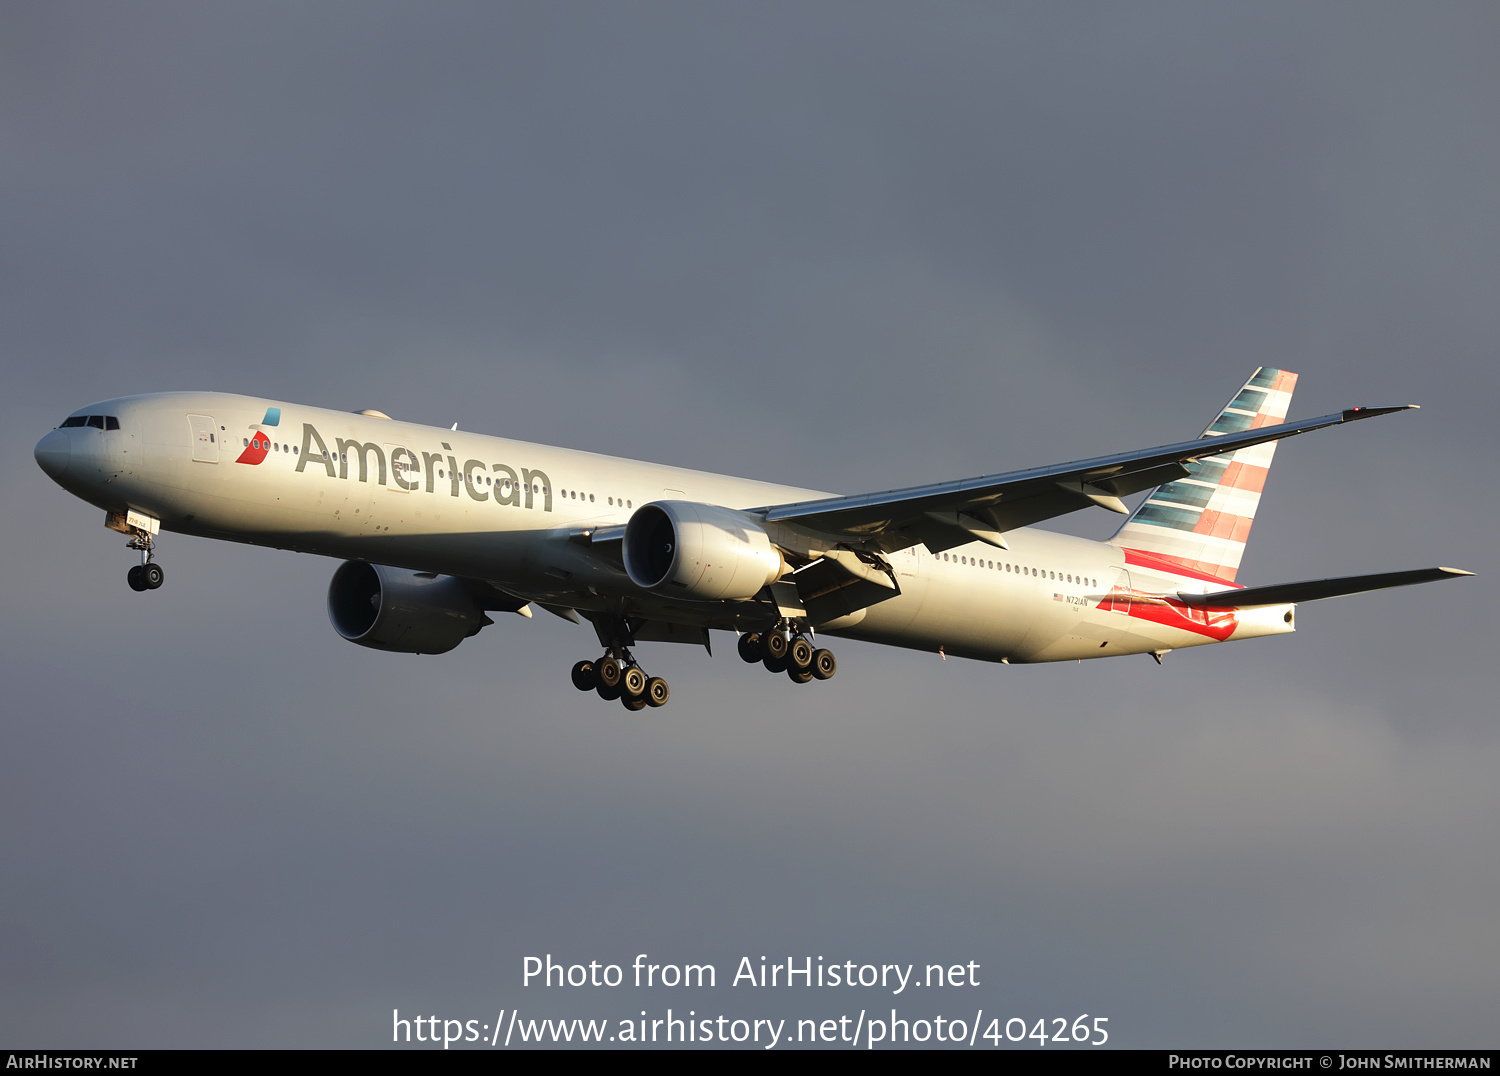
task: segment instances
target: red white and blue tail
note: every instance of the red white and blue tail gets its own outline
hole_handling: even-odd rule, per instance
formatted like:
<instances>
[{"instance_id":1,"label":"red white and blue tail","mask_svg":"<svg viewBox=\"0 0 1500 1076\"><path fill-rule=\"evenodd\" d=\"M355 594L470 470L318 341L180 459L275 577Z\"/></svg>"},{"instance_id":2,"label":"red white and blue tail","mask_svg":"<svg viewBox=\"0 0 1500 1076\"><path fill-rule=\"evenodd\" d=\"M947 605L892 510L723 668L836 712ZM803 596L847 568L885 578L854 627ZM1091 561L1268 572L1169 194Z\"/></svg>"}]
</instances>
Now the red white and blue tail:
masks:
<instances>
[{"instance_id":1,"label":"red white and blue tail","mask_svg":"<svg viewBox=\"0 0 1500 1076\"><path fill-rule=\"evenodd\" d=\"M1277 443L1273 441L1223 455L1207 457L1184 465L1192 474L1154 489L1109 542L1123 549L1127 565L1228 584L1234 582ZM1206 438L1280 423L1286 418L1297 374L1262 366L1200 436Z\"/></svg>"}]
</instances>

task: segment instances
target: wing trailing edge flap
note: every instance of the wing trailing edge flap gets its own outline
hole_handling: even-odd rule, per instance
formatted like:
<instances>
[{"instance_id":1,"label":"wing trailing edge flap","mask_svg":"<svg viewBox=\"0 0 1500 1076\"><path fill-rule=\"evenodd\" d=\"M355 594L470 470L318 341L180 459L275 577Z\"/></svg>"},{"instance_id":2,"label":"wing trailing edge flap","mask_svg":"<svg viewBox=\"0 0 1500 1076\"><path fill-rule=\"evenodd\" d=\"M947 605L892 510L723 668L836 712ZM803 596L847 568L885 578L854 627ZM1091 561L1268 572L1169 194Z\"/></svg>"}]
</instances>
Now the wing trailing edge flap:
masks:
<instances>
[{"instance_id":1,"label":"wing trailing edge flap","mask_svg":"<svg viewBox=\"0 0 1500 1076\"><path fill-rule=\"evenodd\" d=\"M884 558L847 549L832 549L790 576L808 619L814 624L822 624L853 613L901 594L894 572Z\"/></svg>"},{"instance_id":2,"label":"wing trailing edge flap","mask_svg":"<svg viewBox=\"0 0 1500 1076\"><path fill-rule=\"evenodd\" d=\"M1239 589L1223 590L1202 594L1179 593L1177 597L1185 605L1196 607L1242 608L1291 604L1350 594L1417 584L1472 575L1469 571L1445 567L1334 578Z\"/></svg>"},{"instance_id":3,"label":"wing trailing edge flap","mask_svg":"<svg viewBox=\"0 0 1500 1076\"><path fill-rule=\"evenodd\" d=\"M1230 452L1317 429L1404 410L1416 405L1356 408L1314 418L1058 465L875 493L784 504L757 509L768 522L844 538L863 547L891 552L921 542L935 553L978 540L1005 549L1005 532L1096 505L1124 514L1128 509L1119 499L1190 474L1186 462Z\"/></svg>"}]
</instances>

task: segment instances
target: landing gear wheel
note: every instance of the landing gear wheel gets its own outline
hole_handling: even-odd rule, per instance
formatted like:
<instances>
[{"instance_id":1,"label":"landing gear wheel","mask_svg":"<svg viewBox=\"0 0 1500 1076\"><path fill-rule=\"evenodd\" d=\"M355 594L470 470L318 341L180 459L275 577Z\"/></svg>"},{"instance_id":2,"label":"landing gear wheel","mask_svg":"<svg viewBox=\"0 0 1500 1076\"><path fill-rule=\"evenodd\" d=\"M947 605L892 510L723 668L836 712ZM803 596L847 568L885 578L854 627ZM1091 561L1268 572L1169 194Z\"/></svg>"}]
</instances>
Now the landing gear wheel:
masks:
<instances>
[{"instance_id":1,"label":"landing gear wheel","mask_svg":"<svg viewBox=\"0 0 1500 1076\"><path fill-rule=\"evenodd\" d=\"M790 644L787 654L789 668L794 668L800 671L807 670L813 663L813 648L806 638L798 635Z\"/></svg>"},{"instance_id":2,"label":"landing gear wheel","mask_svg":"<svg viewBox=\"0 0 1500 1076\"><path fill-rule=\"evenodd\" d=\"M614 657L608 656L596 663L595 671L599 686L614 689L619 688L623 674L622 667Z\"/></svg>"},{"instance_id":3,"label":"landing gear wheel","mask_svg":"<svg viewBox=\"0 0 1500 1076\"><path fill-rule=\"evenodd\" d=\"M143 592L148 589L148 585L144 577L144 567L141 565L135 565L130 568L127 574L128 584L133 591L139 592Z\"/></svg>"},{"instance_id":4,"label":"landing gear wheel","mask_svg":"<svg viewBox=\"0 0 1500 1076\"><path fill-rule=\"evenodd\" d=\"M620 700L626 709L633 712L639 711L645 708L648 704L647 698L643 695L622 695Z\"/></svg>"},{"instance_id":5,"label":"landing gear wheel","mask_svg":"<svg viewBox=\"0 0 1500 1076\"><path fill-rule=\"evenodd\" d=\"M602 681L597 684L595 690L600 698L609 701L614 701L621 698L622 693L618 682L612 686L606 686Z\"/></svg>"},{"instance_id":6,"label":"landing gear wheel","mask_svg":"<svg viewBox=\"0 0 1500 1076\"><path fill-rule=\"evenodd\" d=\"M574 665L571 672L572 684L580 691L594 691L598 685L598 679L593 661L582 660Z\"/></svg>"},{"instance_id":7,"label":"landing gear wheel","mask_svg":"<svg viewBox=\"0 0 1500 1076\"><path fill-rule=\"evenodd\" d=\"M659 707L665 705L670 695L668 684L662 677L652 677L646 683L644 697L648 705L652 707Z\"/></svg>"},{"instance_id":8,"label":"landing gear wheel","mask_svg":"<svg viewBox=\"0 0 1500 1076\"><path fill-rule=\"evenodd\" d=\"M790 644L786 637L779 631L773 631L766 634L761 641L761 646L763 654L762 662L766 669L774 673L784 672L787 667L788 652Z\"/></svg>"},{"instance_id":9,"label":"landing gear wheel","mask_svg":"<svg viewBox=\"0 0 1500 1076\"><path fill-rule=\"evenodd\" d=\"M633 698L641 696L646 689L647 679L644 673L640 668L633 666L624 670L620 683L621 690L623 695Z\"/></svg>"},{"instance_id":10,"label":"landing gear wheel","mask_svg":"<svg viewBox=\"0 0 1500 1076\"><path fill-rule=\"evenodd\" d=\"M164 572L160 565L152 561L142 566L142 573L141 577L147 589L153 590L159 588L164 581Z\"/></svg>"},{"instance_id":11,"label":"landing gear wheel","mask_svg":"<svg viewBox=\"0 0 1500 1076\"><path fill-rule=\"evenodd\" d=\"M805 684L811 681L814 677L814 671L810 668L798 670L795 666L788 665L786 669L786 674L794 683Z\"/></svg>"},{"instance_id":12,"label":"landing gear wheel","mask_svg":"<svg viewBox=\"0 0 1500 1076\"><path fill-rule=\"evenodd\" d=\"M827 680L832 678L837 670L837 664L835 656L832 652L826 649L819 649L814 652L811 669L815 677L820 680Z\"/></svg>"},{"instance_id":13,"label":"landing gear wheel","mask_svg":"<svg viewBox=\"0 0 1500 1076\"><path fill-rule=\"evenodd\" d=\"M747 663L757 663L763 659L764 655L761 643L761 636L757 633L747 633L740 636L737 644L739 656Z\"/></svg>"}]
</instances>

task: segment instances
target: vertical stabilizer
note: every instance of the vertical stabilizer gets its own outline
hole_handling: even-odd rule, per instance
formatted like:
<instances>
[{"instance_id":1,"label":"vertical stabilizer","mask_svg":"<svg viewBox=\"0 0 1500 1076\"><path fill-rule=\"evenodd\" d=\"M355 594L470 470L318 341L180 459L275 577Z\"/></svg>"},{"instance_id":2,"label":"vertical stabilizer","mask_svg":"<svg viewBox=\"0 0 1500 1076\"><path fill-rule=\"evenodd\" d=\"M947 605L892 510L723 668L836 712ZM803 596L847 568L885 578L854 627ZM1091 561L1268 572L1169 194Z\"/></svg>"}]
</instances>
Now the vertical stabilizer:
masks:
<instances>
[{"instance_id":1,"label":"vertical stabilizer","mask_svg":"<svg viewBox=\"0 0 1500 1076\"><path fill-rule=\"evenodd\" d=\"M1191 475L1155 488L1109 541L1123 550L1128 564L1219 582L1234 582L1277 443L1273 441L1220 456L1209 457L1185 464ZM1262 366L1200 436L1207 438L1280 423L1286 418L1297 374Z\"/></svg>"}]
</instances>

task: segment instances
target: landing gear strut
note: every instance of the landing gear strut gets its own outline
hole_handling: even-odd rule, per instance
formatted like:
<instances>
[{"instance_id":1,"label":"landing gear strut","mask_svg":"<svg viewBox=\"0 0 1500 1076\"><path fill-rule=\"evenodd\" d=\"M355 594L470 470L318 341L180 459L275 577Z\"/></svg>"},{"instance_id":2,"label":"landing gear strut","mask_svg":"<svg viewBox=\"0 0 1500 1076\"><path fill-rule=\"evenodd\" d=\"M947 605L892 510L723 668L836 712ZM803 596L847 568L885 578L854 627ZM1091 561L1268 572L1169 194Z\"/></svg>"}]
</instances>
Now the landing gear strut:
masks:
<instances>
[{"instance_id":1,"label":"landing gear strut","mask_svg":"<svg viewBox=\"0 0 1500 1076\"><path fill-rule=\"evenodd\" d=\"M836 657L828 649L816 648L804 635L791 633L791 629L784 626L777 626L764 633L744 633L738 639L738 654L748 664L759 663L773 673L785 673L794 683L805 684L814 679L824 680L831 679L837 671Z\"/></svg>"},{"instance_id":2,"label":"landing gear strut","mask_svg":"<svg viewBox=\"0 0 1500 1076\"><path fill-rule=\"evenodd\" d=\"M127 581L132 590L139 592L158 589L164 581L164 572L161 566L154 562L154 540L149 533L137 531L130 541L127 547L141 551L141 563L130 568L127 574Z\"/></svg>"}]
</instances>

